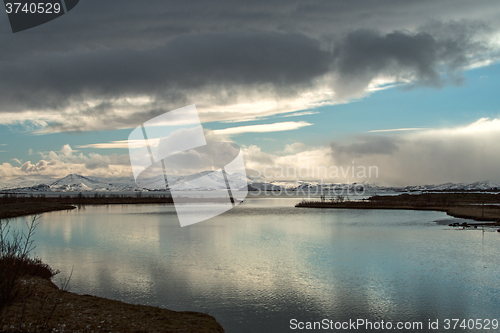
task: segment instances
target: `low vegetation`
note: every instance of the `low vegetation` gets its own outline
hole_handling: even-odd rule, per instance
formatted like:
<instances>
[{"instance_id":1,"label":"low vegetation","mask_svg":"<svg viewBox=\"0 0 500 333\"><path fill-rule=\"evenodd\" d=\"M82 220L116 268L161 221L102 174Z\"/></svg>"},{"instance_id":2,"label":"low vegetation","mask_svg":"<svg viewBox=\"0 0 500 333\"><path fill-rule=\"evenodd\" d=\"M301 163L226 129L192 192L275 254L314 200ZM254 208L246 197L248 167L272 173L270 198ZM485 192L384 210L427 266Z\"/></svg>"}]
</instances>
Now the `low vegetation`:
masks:
<instances>
[{"instance_id":1,"label":"low vegetation","mask_svg":"<svg viewBox=\"0 0 500 333\"><path fill-rule=\"evenodd\" d=\"M322 197L320 201L308 200L304 200L295 207L313 208L361 209L392 209L425 210L444 211L449 215L454 217L465 218L481 221L492 221L496 225L500 219L500 194L482 193L425 193L421 194L403 194L395 196L373 196L365 200L355 201L350 201L340 200L336 197L327 199Z\"/></svg>"},{"instance_id":2,"label":"low vegetation","mask_svg":"<svg viewBox=\"0 0 500 333\"><path fill-rule=\"evenodd\" d=\"M0 219L3 219L36 214L53 211L75 209L79 205L100 205L123 204L156 204L173 203L172 197L166 195L146 196L139 192L135 195L101 194L97 193L86 195L80 193L76 195L66 195L52 196L44 194L33 194L27 195L10 193L6 193L0 196Z\"/></svg>"},{"instance_id":3,"label":"low vegetation","mask_svg":"<svg viewBox=\"0 0 500 333\"><path fill-rule=\"evenodd\" d=\"M70 205L117 204L146 203L172 203L173 201L170 195L162 195L146 196L139 192L134 195L106 194L93 193L85 194L81 192L75 195L69 194L49 195L43 194L31 194L27 195L12 193L5 193L0 196L0 206L3 205L27 203L54 203Z\"/></svg>"},{"instance_id":4,"label":"low vegetation","mask_svg":"<svg viewBox=\"0 0 500 333\"><path fill-rule=\"evenodd\" d=\"M224 329L213 317L207 314L195 312L178 312L151 306L134 305L88 295L79 295L68 292L69 279L61 280L61 286L57 287L51 280L58 272L37 258L30 256L34 249L33 239L38 222L36 215L26 223L26 231L20 231L8 220L0 220L0 332L175 332L198 333L223 333Z\"/></svg>"},{"instance_id":5,"label":"low vegetation","mask_svg":"<svg viewBox=\"0 0 500 333\"><path fill-rule=\"evenodd\" d=\"M5 330L14 331L26 331L26 324L23 319L25 311L21 311L20 316L17 321L17 325L13 325L12 319L17 316L9 311L10 307L16 303L26 304L30 298L32 298L35 292L36 285L27 283L28 279L37 278L48 280L60 272L53 269L48 265L42 262L39 258L31 257L31 254L34 249L33 238L37 224L37 216L34 216L26 225L27 231L20 231L13 228L9 220L0 220L0 328ZM55 305L51 302L41 306L38 312L37 324L31 328L35 331L44 331L51 316L51 311L47 311L47 305L50 309ZM10 325L3 327L9 321Z\"/></svg>"}]
</instances>

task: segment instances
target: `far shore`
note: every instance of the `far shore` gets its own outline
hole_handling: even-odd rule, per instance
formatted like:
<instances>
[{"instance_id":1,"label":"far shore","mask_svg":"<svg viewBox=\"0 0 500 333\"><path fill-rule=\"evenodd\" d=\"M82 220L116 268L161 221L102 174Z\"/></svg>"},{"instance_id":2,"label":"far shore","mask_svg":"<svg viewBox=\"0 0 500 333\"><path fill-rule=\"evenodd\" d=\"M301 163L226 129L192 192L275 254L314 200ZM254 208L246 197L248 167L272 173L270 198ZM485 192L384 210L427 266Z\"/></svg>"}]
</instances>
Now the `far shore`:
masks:
<instances>
[{"instance_id":1,"label":"far shore","mask_svg":"<svg viewBox=\"0 0 500 333\"><path fill-rule=\"evenodd\" d=\"M132 204L170 204L174 202L170 196L130 196L110 195L106 196L102 195L92 195L86 196L82 195L72 196L58 196L48 197L42 194L30 196L6 195L0 196L0 219L4 219L39 214L48 212L74 209L79 205L109 205Z\"/></svg>"},{"instance_id":2,"label":"far shore","mask_svg":"<svg viewBox=\"0 0 500 333\"><path fill-rule=\"evenodd\" d=\"M342 197L334 198L330 200L308 201L304 201L296 205L296 207L310 208L351 209L406 210L421 210L442 211L453 217L469 219L482 222L475 225L483 225L500 226L500 195L496 194L480 193L425 193L412 195L408 194L403 194L396 196L374 196L362 201L344 201Z\"/></svg>"},{"instance_id":3,"label":"far shore","mask_svg":"<svg viewBox=\"0 0 500 333\"><path fill-rule=\"evenodd\" d=\"M6 219L45 213L54 211L71 210L83 205L132 205L155 204L173 204L174 202L170 194L144 195L140 191L135 195L125 195L117 194L81 193L77 194L73 193L62 194L58 196L51 193L45 194L41 193L26 195L25 194L7 193L0 194L0 219ZM204 203L227 202L227 198L207 197L192 197L184 196L175 198L176 203Z\"/></svg>"}]
</instances>

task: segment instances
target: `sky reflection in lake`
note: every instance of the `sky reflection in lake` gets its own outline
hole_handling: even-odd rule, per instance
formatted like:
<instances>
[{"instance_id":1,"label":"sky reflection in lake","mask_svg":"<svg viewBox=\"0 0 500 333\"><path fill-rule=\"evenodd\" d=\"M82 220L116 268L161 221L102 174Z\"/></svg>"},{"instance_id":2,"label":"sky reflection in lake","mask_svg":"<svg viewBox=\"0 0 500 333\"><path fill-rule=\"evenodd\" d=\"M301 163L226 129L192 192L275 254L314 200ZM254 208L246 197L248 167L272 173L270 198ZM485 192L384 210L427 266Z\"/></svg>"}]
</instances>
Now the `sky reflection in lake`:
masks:
<instances>
[{"instance_id":1,"label":"sky reflection in lake","mask_svg":"<svg viewBox=\"0 0 500 333\"><path fill-rule=\"evenodd\" d=\"M449 219L443 212L364 210L319 210L293 208L298 199L251 199L229 212L205 222L183 228L179 226L173 207L156 205L88 206L74 211L43 214L36 232L36 252L44 261L63 272L55 279L67 277L74 265L70 291L101 296L136 303L159 306L181 311L188 310L206 312L216 317L228 332L283 332L289 330L292 317L302 321L318 321L326 318L338 321L362 318L373 320L396 321L454 318L496 318L500 309L500 258L499 234L493 230L460 230L434 223L439 219Z\"/></svg>"}]
</instances>

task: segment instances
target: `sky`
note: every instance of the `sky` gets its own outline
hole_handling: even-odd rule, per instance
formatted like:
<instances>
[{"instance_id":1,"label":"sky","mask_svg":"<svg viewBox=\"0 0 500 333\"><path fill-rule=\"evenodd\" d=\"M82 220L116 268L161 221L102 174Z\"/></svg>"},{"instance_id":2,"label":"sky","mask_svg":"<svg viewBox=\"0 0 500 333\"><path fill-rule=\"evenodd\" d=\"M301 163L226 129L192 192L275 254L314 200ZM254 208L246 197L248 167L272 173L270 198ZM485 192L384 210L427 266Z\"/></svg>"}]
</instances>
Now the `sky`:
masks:
<instances>
[{"instance_id":1,"label":"sky","mask_svg":"<svg viewBox=\"0 0 500 333\"><path fill-rule=\"evenodd\" d=\"M6 14L0 16L0 180L32 176L63 177L70 173L111 178L132 176L126 140L133 129L158 115L192 104L196 106L207 137L215 141L231 141L241 147L249 176L271 180L305 179L329 182L365 182L397 186L453 182L500 181L500 114L498 89L500 82L500 3L496 1L428 0L330 1L248 1L82 0L72 11L46 24L13 34Z\"/></svg>"}]
</instances>

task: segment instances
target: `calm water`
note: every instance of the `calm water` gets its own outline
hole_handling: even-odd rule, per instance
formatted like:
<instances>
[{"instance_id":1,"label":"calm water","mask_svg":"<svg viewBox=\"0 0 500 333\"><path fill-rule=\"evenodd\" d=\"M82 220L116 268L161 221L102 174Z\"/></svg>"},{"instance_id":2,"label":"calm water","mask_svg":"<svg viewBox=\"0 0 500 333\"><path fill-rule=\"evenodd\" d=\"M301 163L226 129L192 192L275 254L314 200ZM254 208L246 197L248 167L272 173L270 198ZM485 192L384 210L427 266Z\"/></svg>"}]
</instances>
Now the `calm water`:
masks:
<instances>
[{"instance_id":1,"label":"calm water","mask_svg":"<svg viewBox=\"0 0 500 333\"><path fill-rule=\"evenodd\" d=\"M91 206L68 212L44 213L36 232L36 252L44 261L63 272L55 280L66 277L75 266L69 290L78 293L95 295L135 303L165 307L170 309L206 312L215 317L229 333L248 332L289 332L292 318L302 321L365 319L376 321L422 321L427 328L428 319L491 319L500 317L500 234L493 230L459 230L434 222L438 220L454 221L441 212L353 210L318 210L293 208L300 199L249 199L235 209L211 220L180 229L173 207L156 205ZM21 217L16 223L25 223ZM456 329L462 333L470 330Z\"/></svg>"}]
</instances>

